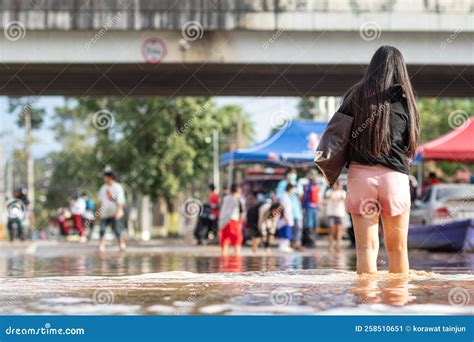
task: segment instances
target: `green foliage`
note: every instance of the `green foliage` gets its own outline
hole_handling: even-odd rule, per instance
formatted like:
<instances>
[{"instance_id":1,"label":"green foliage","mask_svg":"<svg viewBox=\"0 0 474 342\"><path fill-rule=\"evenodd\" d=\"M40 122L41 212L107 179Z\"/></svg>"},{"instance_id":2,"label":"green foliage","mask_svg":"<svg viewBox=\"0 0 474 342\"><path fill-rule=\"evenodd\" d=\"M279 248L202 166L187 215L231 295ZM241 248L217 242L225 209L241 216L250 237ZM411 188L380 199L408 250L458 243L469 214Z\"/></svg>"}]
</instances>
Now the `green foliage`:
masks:
<instances>
[{"instance_id":1,"label":"green foliage","mask_svg":"<svg viewBox=\"0 0 474 342\"><path fill-rule=\"evenodd\" d=\"M420 112L421 128L421 142L423 143L437 138L450 131L469 117L474 115L474 102L472 98L422 98L418 103L418 108ZM448 161L440 161L435 164L442 172L445 175L451 176L455 174L457 170L464 170L466 166ZM472 170L472 166L469 168Z\"/></svg>"},{"instance_id":2,"label":"green foliage","mask_svg":"<svg viewBox=\"0 0 474 342\"><path fill-rule=\"evenodd\" d=\"M25 113L29 113L31 117L31 125L32 129L40 128L43 122L43 117L45 113L44 108L39 108L36 104L37 101L36 98L23 97L19 98L11 97L7 100L9 100L9 113L17 115L17 119L16 120L19 127L24 127L25 121Z\"/></svg>"},{"instance_id":3,"label":"green foliage","mask_svg":"<svg viewBox=\"0 0 474 342\"><path fill-rule=\"evenodd\" d=\"M454 128L450 121L453 122L453 115L456 115L455 110L460 117L465 113L465 116L470 116L474 115L474 102L472 98L421 98L417 105L420 112L421 128L421 142L423 143L436 138L448 132Z\"/></svg>"},{"instance_id":4,"label":"green foliage","mask_svg":"<svg viewBox=\"0 0 474 342\"><path fill-rule=\"evenodd\" d=\"M255 132L251 121L240 106L234 105L228 105L218 109L216 116L217 126L220 136L220 142L221 150L226 151L230 150L234 146L245 147L252 143L252 138ZM240 142L237 142L237 139L239 126L240 124Z\"/></svg>"},{"instance_id":5,"label":"green foliage","mask_svg":"<svg viewBox=\"0 0 474 342\"><path fill-rule=\"evenodd\" d=\"M313 120L318 113L318 107L317 98L315 97L302 97L299 102L297 106L298 110L298 118L303 119L308 119Z\"/></svg>"},{"instance_id":6,"label":"green foliage","mask_svg":"<svg viewBox=\"0 0 474 342\"><path fill-rule=\"evenodd\" d=\"M107 166L111 167L118 175L121 182L134 192L149 195L154 201L161 197L170 203L181 191L191 184L199 185L207 182L210 173L212 160L212 133L215 128L220 132L221 146L228 147L227 141L234 139L237 133L237 122L241 122L241 141L248 143L253 132L250 121L240 107L230 105L217 110L214 99L179 97L171 98L147 97L122 99L113 97L101 98L91 98L69 99L64 107L56 109L56 123L53 127L59 140L63 146L63 151L53 156L62 166L56 169L51 184L57 183L50 193L52 202L56 203L68 193L78 188L96 192L100 173Z\"/></svg>"}]
</instances>

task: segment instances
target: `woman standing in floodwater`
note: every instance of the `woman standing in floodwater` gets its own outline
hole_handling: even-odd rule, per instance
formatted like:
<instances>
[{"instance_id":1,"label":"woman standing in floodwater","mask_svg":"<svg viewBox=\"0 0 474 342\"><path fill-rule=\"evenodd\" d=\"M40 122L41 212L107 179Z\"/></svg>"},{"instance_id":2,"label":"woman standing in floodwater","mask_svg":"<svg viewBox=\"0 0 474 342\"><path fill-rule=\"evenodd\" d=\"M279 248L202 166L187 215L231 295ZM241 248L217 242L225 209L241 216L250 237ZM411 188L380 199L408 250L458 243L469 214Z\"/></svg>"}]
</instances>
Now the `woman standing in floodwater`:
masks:
<instances>
[{"instance_id":1,"label":"woman standing in floodwater","mask_svg":"<svg viewBox=\"0 0 474 342\"><path fill-rule=\"evenodd\" d=\"M348 162L349 167L346 206L347 211L351 214L355 231L358 273L372 273L377 271L377 256L379 247L378 226L381 217L384 229L384 241L389 261L389 273L408 273L409 269L407 246L407 239L410 207L409 164L414 155L419 142L419 113L416 106L415 97L403 57L399 50L390 46L382 46L375 53L369 65L365 76L347 92L339 112L352 116L354 120L351 135Z\"/></svg>"}]
</instances>

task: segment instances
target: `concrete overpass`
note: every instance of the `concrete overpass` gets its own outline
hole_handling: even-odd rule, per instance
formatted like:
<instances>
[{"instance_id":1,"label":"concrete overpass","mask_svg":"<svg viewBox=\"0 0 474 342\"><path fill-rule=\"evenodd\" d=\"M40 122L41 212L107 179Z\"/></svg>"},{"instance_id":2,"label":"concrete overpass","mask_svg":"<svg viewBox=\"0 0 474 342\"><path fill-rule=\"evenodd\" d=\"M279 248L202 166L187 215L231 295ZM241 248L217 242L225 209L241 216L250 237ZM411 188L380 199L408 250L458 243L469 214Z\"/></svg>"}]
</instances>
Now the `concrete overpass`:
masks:
<instances>
[{"instance_id":1,"label":"concrete overpass","mask_svg":"<svg viewBox=\"0 0 474 342\"><path fill-rule=\"evenodd\" d=\"M474 59L474 3L470 0L386 0L336 0L332 1L312 0L204 0L199 2L190 0L162 1L131 0L113 1L60 0L21 2L5 0L0 5L0 24L5 29L0 39L0 95L117 95L122 96L145 95L237 95L268 96L339 95L360 78L375 49L384 44L394 45L404 52L417 93L424 96L473 96L474 70L472 63Z\"/></svg>"}]
</instances>

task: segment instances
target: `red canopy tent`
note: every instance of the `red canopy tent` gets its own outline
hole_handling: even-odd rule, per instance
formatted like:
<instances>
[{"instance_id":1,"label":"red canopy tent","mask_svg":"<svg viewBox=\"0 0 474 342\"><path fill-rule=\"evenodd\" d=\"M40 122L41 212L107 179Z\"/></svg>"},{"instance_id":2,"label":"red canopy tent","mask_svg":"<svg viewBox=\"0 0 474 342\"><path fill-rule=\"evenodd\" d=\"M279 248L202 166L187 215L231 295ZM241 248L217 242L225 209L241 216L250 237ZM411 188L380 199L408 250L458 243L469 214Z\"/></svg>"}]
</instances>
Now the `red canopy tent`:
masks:
<instances>
[{"instance_id":1,"label":"red canopy tent","mask_svg":"<svg viewBox=\"0 0 474 342\"><path fill-rule=\"evenodd\" d=\"M463 124L452 131L436 139L419 146L417 150L417 160L451 160L463 163L474 163L474 117L471 117Z\"/></svg>"}]
</instances>

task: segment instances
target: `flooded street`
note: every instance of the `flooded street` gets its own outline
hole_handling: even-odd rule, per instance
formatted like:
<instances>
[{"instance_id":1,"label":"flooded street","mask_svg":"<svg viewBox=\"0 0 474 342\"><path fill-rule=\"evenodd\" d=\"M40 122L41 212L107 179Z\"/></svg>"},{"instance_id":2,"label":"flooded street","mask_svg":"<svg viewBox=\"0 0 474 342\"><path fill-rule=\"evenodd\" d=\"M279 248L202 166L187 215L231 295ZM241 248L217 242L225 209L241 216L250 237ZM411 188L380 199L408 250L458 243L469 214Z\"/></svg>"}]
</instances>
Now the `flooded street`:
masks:
<instances>
[{"instance_id":1,"label":"flooded street","mask_svg":"<svg viewBox=\"0 0 474 342\"><path fill-rule=\"evenodd\" d=\"M275 251L268 255L261 251L254 256L247 248L241 257L221 257L216 246L185 246L180 242L163 240L158 242L130 246L126 253L121 253L112 245L105 254L98 253L96 244L46 242L3 244L0 254L1 309L3 314L137 314L141 315L208 314L464 314L472 314L474 306L474 254L410 252L411 272L408 278L395 277L383 271L376 276L357 277L355 273L355 255L352 249L328 252L325 246L295 254L281 254ZM378 261L380 269L387 269L387 260L382 251Z\"/></svg>"}]
</instances>

